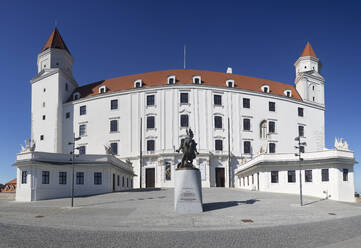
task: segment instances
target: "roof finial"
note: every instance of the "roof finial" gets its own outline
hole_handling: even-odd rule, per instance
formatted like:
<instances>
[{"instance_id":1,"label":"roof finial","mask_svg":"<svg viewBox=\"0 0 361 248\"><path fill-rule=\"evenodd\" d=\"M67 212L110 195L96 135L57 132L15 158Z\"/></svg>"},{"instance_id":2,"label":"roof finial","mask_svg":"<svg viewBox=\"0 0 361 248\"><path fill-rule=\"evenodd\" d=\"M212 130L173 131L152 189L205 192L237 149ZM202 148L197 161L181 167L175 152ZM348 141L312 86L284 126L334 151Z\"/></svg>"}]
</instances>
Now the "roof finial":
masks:
<instances>
[{"instance_id":1,"label":"roof finial","mask_svg":"<svg viewBox=\"0 0 361 248\"><path fill-rule=\"evenodd\" d=\"M55 18L54 25L54 29L57 29L58 23L58 22Z\"/></svg>"}]
</instances>

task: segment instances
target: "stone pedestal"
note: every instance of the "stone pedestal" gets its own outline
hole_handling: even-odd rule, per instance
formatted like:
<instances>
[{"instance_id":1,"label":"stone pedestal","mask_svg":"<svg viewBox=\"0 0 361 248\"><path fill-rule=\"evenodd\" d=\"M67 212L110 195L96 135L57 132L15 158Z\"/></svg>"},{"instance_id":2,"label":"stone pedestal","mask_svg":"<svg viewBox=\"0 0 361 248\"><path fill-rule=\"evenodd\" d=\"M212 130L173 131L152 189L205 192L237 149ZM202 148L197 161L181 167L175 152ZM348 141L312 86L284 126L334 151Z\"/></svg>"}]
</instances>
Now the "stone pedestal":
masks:
<instances>
[{"instance_id":1,"label":"stone pedestal","mask_svg":"<svg viewBox=\"0 0 361 248\"><path fill-rule=\"evenodd\" d=\"M199 169L194 168L178 168L175 172L175 186L174 197L175 211L182 214L193 213L199 213L203 212L202 201L201 176Z\"/></svg>"}]
</instances>

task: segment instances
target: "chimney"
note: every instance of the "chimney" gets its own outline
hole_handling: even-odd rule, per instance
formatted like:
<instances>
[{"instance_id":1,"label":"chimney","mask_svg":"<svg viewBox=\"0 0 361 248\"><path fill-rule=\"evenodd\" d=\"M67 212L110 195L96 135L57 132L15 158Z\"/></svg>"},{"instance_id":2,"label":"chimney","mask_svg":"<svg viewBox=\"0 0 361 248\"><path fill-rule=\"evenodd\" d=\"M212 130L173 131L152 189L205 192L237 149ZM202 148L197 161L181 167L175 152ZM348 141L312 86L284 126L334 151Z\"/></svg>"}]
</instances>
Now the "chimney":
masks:
<instances>
[{"instance_id":1,"label":"chimney","mask_svg":"<svg viewBox=\"0 0 361 248\"><path fill-rule=\"evenodd\" d=\"M231 74L232 74L232 68L230 67L228 67L226 73Z\"/></svg>"}]
</instances>

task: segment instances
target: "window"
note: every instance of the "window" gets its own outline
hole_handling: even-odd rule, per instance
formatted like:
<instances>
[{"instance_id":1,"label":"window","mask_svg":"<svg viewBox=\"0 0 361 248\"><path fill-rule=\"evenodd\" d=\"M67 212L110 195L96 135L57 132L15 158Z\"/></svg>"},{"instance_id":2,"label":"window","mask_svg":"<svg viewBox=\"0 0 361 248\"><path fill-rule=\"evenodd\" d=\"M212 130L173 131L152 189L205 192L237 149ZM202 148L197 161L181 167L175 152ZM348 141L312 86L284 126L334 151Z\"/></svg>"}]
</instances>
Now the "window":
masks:
<instances>
[{"instance_id":1,"label":"window","mask_svg":"<svg viewBox=\"0 0 361 248\"><path fill-rule=\"evenodd\" d=\"M284 93L284 95L288 97L292 97L292 91L290 90L285 90Z\"/></svg>"},{"instance_id":2,"label":"window","mask_svg":"<svg viewBox=\"0 0 361 248\"><path fill-rule=\"evenodd\" d=\"M46 88L43 88L43 92L45 93L46 92Z\"/></svg>"},{"instance_id":3,"label":"window","mask_svg":"<svg viewBox=\"0 0 361 248\"><path fill-rule=\"evenodd\" d=\"M73 100L78 100L80 98L80 94L77 92L76 91L73 95Z\"/></svg>"},{"instance_id":4,"label":"window","mask_svg":"<svg viewBox=\"0 0 361 248\"><path fill-rule=\"evenodd\" d=\"M222 105L222 96L220 95L214 95L214 105Z\"/></svg>"},{"instance_id":5,"label":"window","mask_svg":"<svg viewBox=\"0 0 361 248\"><path fill-rule=\"evenodd\" d=\"M69 88L67 82L65 85L65 89L67 92Z\"/></svg>"},{"instance_id":6,"label":"window","mask_svg":"<svg viewBox=\"0 0 361 248\"><path fill-rule=\"evenodd\" d=\"M269 143L269 153L275 153L276 151L276 144L274 143Z\"/></svg>"},{"instance_id":7,"label":"window","mask_svg":"<svg viewBox=\"0 0 361 248\"><path fill-rule=\"evenodd\" d=\"M251 142L249 141L244 141L244 153L246 154L250 154L251 152Z\"/></svg>"},{"instance_id":8,"label":"window","mask_svg":"<svg viewBox=\"0 0 361 248\"><path fill-rule=\"evenodd\" d=\"M142 80L140 79L136 80L134 82L134 87L137 88L141 88L143 84Z\"/></svg>"},{"instance_id":9,"label":"window","mask_svg":"<svg viewBox=\"0 0 361 248\"><path fill-rule=\"evenodd\" d=\"M250 129L250 119L246 118L244 118L243 121L243 130L245 130L249 131Z\"/></svg>"},{"instance_id":10,"label":"window","mask_svg":"<svg viewBox=\"0 0 361 248\"><path fill-rule=\"evenodd\" d=\"M154 106L155 104L155 95L147 95L147 106Z\"/></svg>"},{"instance_id":11,"label":"window","mask_svg":"<svg viewBox=\"0 0 361 248\"><path fill-rule=\"evenodd\" d=\"M250 99L248 98L243 98L243 108L250 108Z\"/></svg>"},{"instance_id":12,"label":"window","mask_svg":"<svg viewBox=\"0 0 361 248\"><path fill-rule=\"evenodd\" d=\"M44 109L46 105L44 101L42 104L42 105Z\"/></svg>"},{"instance_id":13,"label":"window","mask_svg":"<svg viewBox=\"0 0 361 248\"><path fill-rule=\"evenodd\" d=\"M83 125L79 125L79 136L82 137L86 136L86 124L81 124Z\"/></svg>"},{"instance_id":14,"label":"window","mask_svg":"<svg viewBox=\"0 0 361 248\"><path fill-rule=\"evenodd\" d=\"M176 77L174 76L169 76L167 82L168 80L168 84L175 84L176 82Z\"/></svg>"},{"instance_id":15,"label":"window","mask_svg":"<svg viewBox=\"0 0 361 248\"><path fill-rule=\"evenodd\" d=\"M275 122L273 121L269 121L268 124L269 133L275 133Z\"/></svg>"},{"instance_id":16,"label":"window","mask_svg":"<svg viewBox=\"0 0 361 248\"><path fill-rule=\"evenodd\" d=\"M42 117L42 120L45 120L46 118L46 116L44 114Z\"/></svg>"},{"instance_id":17,"label":"window","mask_svg":"<svg viewBox=\"0 0 361 248\"><path fill-rule=\"evenodd\" d=\"M41 141L44 140L44 135L40 135L40 139Z\"/></svg>"},{"instance_id":18,"label":"window","mask_svg":"<svg viewBox=\"0 0 361 248\"><path fill-rule=\"evenodd\" d=\"M113 155L118 155L118 143L115 142L110 144L111 150Z\"/></svg>"},{"instance_id":19,"label":"window","mask_svg":"<svg viewBox=\"0 0 361 248\"><path fill-rule=\"evenodd\" d=\"M154 151L155 149L155 141L153 140L147 140L147 151Z\"/></svg>"},{"instance_id":20,"label":"window","mask_svg":"<svg viewBox=\"0 0 361 248\"><path fill-rule=\"evenodd\" d=\"M126 186L125 185L125 179L123 175L122 180L122 187Z\"/></svg>"},{"instance_id":21,"label":"window","mask_svg":"<svg viewBox=\"0 0 361 248\"><path fill-rule=\"evenodd\" d=\"M101 185L102 183L102 173L100 172L94 172L94 184L97 185Z\"/></svg>"},{"instance_id":22,"label":"window","mask_svg":"<svg viewBox=\"0 0 361 248\"><path fill-rule=\"evenodd\" d=\"M70 112L66 112L66 119L69 119L70 117Z\"/></svg>"},{"instance_id":23,"label":"window","mask_svg":"<svg viewBox=\"0 0 361 248\"><path fill-rule=\"evenodd\" d=\"M313 101L315 101L315 97L313 97Z\"/></svg>"},{"instance_id":24,"label":"window","mask_svg":"<svg viewBox=\"0 0 361 248\"><path fill-rule=\"evenodd\" d=\"M298 134L300 137L304 137L304 126L298 126Z\"/></svg>"},{"instance_id":25,"label":"window","mask_svg":"<svg viewBox=\"0 0 361 248\"><path fill-rule=\"evenodd\" d=\"M260 138L265 139L267 138L267 122L268 121L264 120L260 123Z\"/></svg>"},{"instance_id":26,"label":"window","mask_svg":"<svg viewBox=\"0 0 361 248\"><path fill-rule=\"evenodd\" d=\"M22 184L27 184L27 171L22 171L22 181L21 179Z\"/></svg>"},{"instance_id":27,"label":"window","mask_svg":"<svg viewBox=\"0 0 361 248\"><path fill-rule=\"evenodd\" d=\"M269 102L269 111L274 112L275 112L275 102Z\"/></svg>"},{"instance_id":28,"label":"window","mask_svg":"<svg viewBox=\"0 0 361 248\"><path fill-rule=\"evenodd\" d=\"M85 106L80 106L80 115L86 115L86 106L84 105Z\"/></svg>"},{"instance_id":29,"label":"window","mask_svg":"<svg viewBox=\"0 0 361 248\"><path fill-rule=\"evenodd\" d=\"M165 179L166 181L170 181L171 179L171 166L170 162L165 162Z\"/></svg>"},{"instance_id":30,"label":"window","mask_svg":"<svg viewBox=\"0 0 361 248\"><path fill-rule=\"evenodd\" d=\"M42 171L42 184L49 184L49 173L50 175L49 171Z\"/></svg>"},{"instance_id":31,"label":"window","mask_svg":"<svg viewBox=\"0 0 361 248\"><path fill-rule=\"evenodd\" d=\"M343 181L348 181L348 169L343 169Z\"/></svg>"},{"instance_id":32,"label":"window","mask_svg":"<svg viewBox=\"0 0 361 248\"><path fill-rule=\"evenodd\" d=\"M186 114L180 116L180 126L183 127L188 127L189 125L189 119L188 115L184 115Z\"/></svg>"},{"instance_id":33,"label":"window","mask_svg":"<svg viewBox=\"0 0 361 248\"><path fill-rule=\"evenodd\" d=\"M220 116L214 116L214 122L215 128L221 129L222 127L222 117Z\"/></svg>"},{"instance_id":34,"label":"window","mask_svg":"<svg viewBox=\"0 0 361 248\"><path fill-rule=\"evenodd\" d=\"M147 127L148 129L153 128L155 128L155 117L153 116L148 116L147 119Z\"/></svg>"},{"instance_id":35,"label":"window","mask_svg":"<svg viewBox=\"0 0 361 248\"><path fill-rule=\"evenodd\" d=\"M271 183L278 183L278 173L280 172L276 171L271 171Z\"/></svg>"},{"instance_id":36,"label":"window","mask_svg":"<svg viewBox=\"0 0 361 248\"><path fill-rule=\"evenodd\" d=\"M182 92L181 94L180 92L180 103L183 104L188 104L188 93L186 93Z\"/></svg>"},{"instance_id":37,"label":"window","mask_svg":"<svg viewBox=\"0 0 361 248\"><path fill-rule=\"evenodd\" d=\"M222 151L223 149L223 141L221 140L215 140L215 150L218 151Z\"/></svg>"},{"instance_id":38,"label":"window","mask_svg":"<svg viewBox=\"0 0 361 248\"><path fill-rule=\"evenodd\" d=\"M296 180L295 171L293 170L289 171L288 172L288 181L289 183L293 183L297 181Z\"/></svg>"},{"instance_id":39,"label":"window","mask_svg":"<svg viewBox=\"0 0 361 248\"><path fill-rule=\"evenodd\" d=\"M67 177L66 179L67 176L67 173L65 172L59 172L59 184L66 184Z\"/></svg>"},{"instance_id":40,"label":"window","mask_svg":"<svg viewBox=\"0 0 361 248\"><path fill-rule=\"evenodd\" d=\"M329 181L329 170L327 169L322 169L321 171L322 177L322 181Z\"/></svg>"},{"instance_id":41,"label":"window","mask_svg":"<svg viewBox=\"0 0 361 248\"><path fill-rule=\"evenodd\" d=\"M312 86L312 90L314 91L315 90L315 86Z\"/></svg>"},{"instance_id":42,"label":"window","mask_svg":"<svg viewBox=\"0 0 361 248\"><path fill-rule=\"evenodd\" d=\"M265 93L269 93L270 91L270 89L268 85L265 85L261 87L262 91Z\"/></svg>"},{"instance_id":43,"label":"window","mask_svg":"<svg viewBox=\"0 0 361 248\"><path fill-rule=\"evenodd\" d=\"M120 186L120 177L121 176L117 175L117 186Z\"/></svg>"},{"instance_id":44,"label":"window","mask_svg":"<svg viewBox=\"0 0 361 248\"><path fill-rule=\"evenodd\" d=\"M111 109L112 110L118 109L118 100L116 99L113 100L112 99L110 103L111 107L110 105Z\"/></svg>"},{"instance_id":45,"label":"window","mask_svg":"<svg viewBox=\"0 0 361 248\"><path fill-rule=\"evenodd\" d=\"M86 146L82 145L84 146L80 146L79 149L79 154L82 155L86 154Z\"/></svg>"},{"instance_id":46,"label":"window","mask_svg":"<svg viewBox=\"0 0 361 248\"><path fill-rule=\"evenodd\" d=\"M79 185L83 185L84 183L84 172L76 172L76 184Z\"/></svg>"},{"instance_id":47,"label":"window","mask_svg":"<svg viewBox=\"0 0 361 248\"><path fill-rule=\"evenodd\" d=\"M305 170L305 182L312 182L312 170Z\"/></svg>"},{"instance_id":48,"label":"window","mask_svg":"<svg viewBox=\"0 0 361 248\"><path fill-rule=\"evenodd\" d=\"M252 184L254 184L254 175L253 173L251 177L252 179Z\"/></svg>"},{"instance_id":49,"label":"window","mask_svg":"<svg viewBox=\"0 0 361 248\"><path fill-rule=\"evenodd\" d=\"M111 120L110 123L110 132L118 132L118 120Z\"/></svg>"},{"instance_id":50,"label":"window","mask_svg":"<svg viewBox=\"0 0 361 248\"><path fill-rule=\"evenodd\" d=\"M301 153L305 153L305 147L304 146L300 146L300 151Z\"/></svg>"},{"instance_id":51,"label":"window","mask_svg":"<svg viewBox=\"0 0 361 248\"><path fill-rule=\"evenodd\" d=\"M106 86L101 86L99 89L99 93L101 94L106 92Z\"/></svg>"},{"instance_id":52,"label":"window","mask_svg":"<svg viewBox=\"0 0 361 248\"><path fill-rule=\"evenodd\" d=\"M304 109L300 107L298 107L298 116L303 117L304 115Z\"/></svg>"},{"instance_id":53,"label":"window","mask_svg":"<svg viewBox=\"0 0 361 248\"><path fill-rule=\"evenodd\" d=\"M193 83L196 84L201 84L201 77L199 76L194 76L193 79Z\"/></svg>"},{"instance_id":54,"label":"window","mask_svg":"<svg viewBox=\"0 0 361 248\"><path fill-rule=\"evenodd\" d=\"M230 79L226 81L226 86L230 88L233 88L234 86L234 80Z\"/></svg>"}]
</instances>

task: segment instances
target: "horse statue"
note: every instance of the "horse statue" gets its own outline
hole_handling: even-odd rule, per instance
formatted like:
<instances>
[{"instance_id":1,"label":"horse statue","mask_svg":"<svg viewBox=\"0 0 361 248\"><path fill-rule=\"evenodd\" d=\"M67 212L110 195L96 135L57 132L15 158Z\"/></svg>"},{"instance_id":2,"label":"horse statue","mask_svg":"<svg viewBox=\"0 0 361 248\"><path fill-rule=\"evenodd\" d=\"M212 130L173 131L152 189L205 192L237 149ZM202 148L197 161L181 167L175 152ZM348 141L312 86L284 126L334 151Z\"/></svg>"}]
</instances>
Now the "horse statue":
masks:
<instances>
[{"instance_id":1,"label":"horse statue","mask_svg":"<svg viewBox=\"0 0 361 248\"><path fill-rule=\"evenodd\" d=\"M181 142L179 149L176 150L176 152L182 151L183 153L182 161L178 164L177 168L185 168L185 167L189 168L193 168L193 164L192 163L198 153L197 148L196 149L197 144L193 139L193 133L191 129L187 129L187 135L182 144Z\"/></svg>"}]
</instances>

